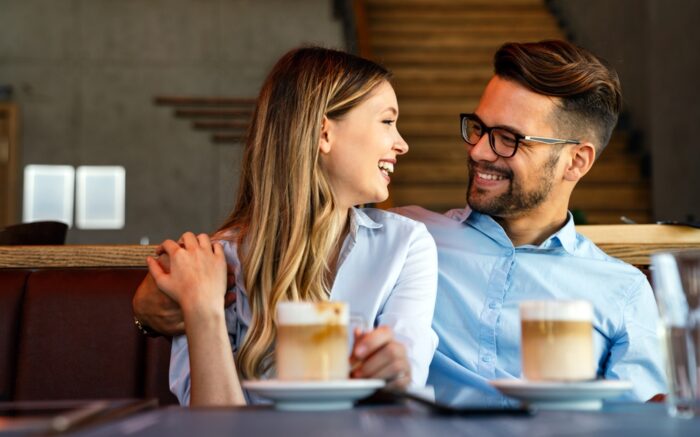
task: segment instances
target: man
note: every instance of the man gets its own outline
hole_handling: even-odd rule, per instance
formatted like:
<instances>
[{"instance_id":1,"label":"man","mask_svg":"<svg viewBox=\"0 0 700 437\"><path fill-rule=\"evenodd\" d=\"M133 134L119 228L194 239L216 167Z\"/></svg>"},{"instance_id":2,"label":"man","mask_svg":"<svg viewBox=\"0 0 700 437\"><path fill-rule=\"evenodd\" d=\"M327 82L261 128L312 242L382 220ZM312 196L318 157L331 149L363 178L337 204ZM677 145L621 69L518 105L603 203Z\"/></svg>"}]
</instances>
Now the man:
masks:
<instances>
[{"instance_id":1,"label":"man","mask_svg":"<svg viewBox=\"0 0 700 437\"><path fill-rule=\"evenodd\" d=\"M425 223L438 244L439 286L433 325L440 341L430 369L428 384L435 386L437 399L452 403L469 402L475 393L467 388L477 389L483 402L483 393L496 394L488 380L521 377L519 303L526 300L573 299L589 300L594 306L594 349L599 378L631 380L635 388L626 398L645 401L666 390L656 330L658 314L650 285L640 270L606 255L586 238L576 232L567 206L576 183L587 173L608 142L622 104L618 75L589 52L563 41L546 41L538 43L505 44L494 57L495 74L488 84L475 111L461 116L462 136L465 142L469 169L468 208L439 215L417 207L398 208L398 212Z\"/></svg>"},{"instance_id":2,"label":"man","mask_svg":"<svg viewBox=\"0 0 700 437\"><path fill-rule=\"evenodd\" d=\"M594 309L594 346L599 377L630 380L635 386L628 399L647 400L666 390L656 329L658 315L651 289L644 275L635 268L608 256L576 231L567 205L575 185L589 170L610 139L622 103L618 75L590 53L562 40L504 45L495 55L495 72L473 114L461 114L461 127L469 164L468 208L437 214L418 207L396 208L396 212L424 222L437 242L439 262L438 294L433 325L440 340L427 382L435 387L437 400L447 403L481 402L506 402L487 382L494 379L521 377L518 304L525 300L554 299L582 299L592 302ZM167 330L176 323L161 323L164 318L178 319L177 311L154 292L135 297L136 316Z\"/></svg>"}]
</instances>

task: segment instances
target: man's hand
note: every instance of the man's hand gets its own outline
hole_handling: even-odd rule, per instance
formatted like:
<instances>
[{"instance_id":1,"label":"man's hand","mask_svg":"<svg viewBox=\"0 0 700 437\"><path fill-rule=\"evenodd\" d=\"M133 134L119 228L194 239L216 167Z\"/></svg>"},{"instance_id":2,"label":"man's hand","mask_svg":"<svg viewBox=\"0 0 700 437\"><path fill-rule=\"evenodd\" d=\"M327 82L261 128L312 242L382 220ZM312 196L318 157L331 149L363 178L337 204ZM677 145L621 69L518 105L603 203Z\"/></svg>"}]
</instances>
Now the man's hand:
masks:
<instances>
[{"instance_id":1,"label":"man's hand","mask_svg":"<svg viewBox=\"0 0 700 437\"><path fill-rule=\"evenodd\" d=\"M403 390L411 383L411 371L406 352L405 346L394 339L391 329L385 325L364 334L357 329L355 333L355 342L350 360L352 369L351 378L372 378L383 379L387 381L387 388Z\"/></svg>"},{"instance_id":2,"label":"man's hand","mask_svg":"<svg viewBox=\"0 0 700 437\"><path fill-rule=\"evenodd\" d=\"M160 290L158 288L150 272L139 286L132 301L133 312L136 318L144 325L162 334L170 336L184 334L184 321L182 312L180 306L172 299Z\"/></svg>"},{"instance_id":3,"label":"man's hand","mask_svg":"<svg viewBox=\"0 0 700 437\"><path fill-rule=\"evenodd\" d=\"M154 279L149 272L138 288L131 303L135 317L144 325L164 335L171 336L184 334L184 318L180 306L171 298L157 287ZM161 246L156 249L157 261L165 272L170 272L170 259ZM235 276L231 268L227 265L227 290L235 286ZM227 292L225 296L225 308L236 302L236 293Z\"/></svg>"}]
</instances>

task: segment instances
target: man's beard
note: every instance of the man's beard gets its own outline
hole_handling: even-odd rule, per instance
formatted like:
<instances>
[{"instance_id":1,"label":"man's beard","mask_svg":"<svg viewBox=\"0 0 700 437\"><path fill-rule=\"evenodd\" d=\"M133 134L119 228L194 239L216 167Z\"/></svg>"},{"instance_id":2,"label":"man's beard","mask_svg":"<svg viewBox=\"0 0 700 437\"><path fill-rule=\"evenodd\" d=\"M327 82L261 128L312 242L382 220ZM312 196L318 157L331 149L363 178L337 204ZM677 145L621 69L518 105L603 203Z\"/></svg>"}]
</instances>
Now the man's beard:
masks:
<instances>
[{"instance_id":1,"label":"man's beard","mask_svg":"<svg viewBox=\"0 0 700 437\"><path fill-rule=\"evenodd\" d=\"M552 190L554 178L554 171L559 158L559 153L553 152L538 172L540 176L535 187L529 191L525 190L520 180L516 179L510 169L501 169L491 164L485 163L477 165L473 160L469 159L469 181L467 195L467 204L475 211L497 217L505 217L517 215L533 210L544 202ZM474 179L476 175L475 165L482 170L496 172L506 177L509 182L507 192L486 199L488 191L480 189L474 186Z\"/></svg>"}]
</instances>

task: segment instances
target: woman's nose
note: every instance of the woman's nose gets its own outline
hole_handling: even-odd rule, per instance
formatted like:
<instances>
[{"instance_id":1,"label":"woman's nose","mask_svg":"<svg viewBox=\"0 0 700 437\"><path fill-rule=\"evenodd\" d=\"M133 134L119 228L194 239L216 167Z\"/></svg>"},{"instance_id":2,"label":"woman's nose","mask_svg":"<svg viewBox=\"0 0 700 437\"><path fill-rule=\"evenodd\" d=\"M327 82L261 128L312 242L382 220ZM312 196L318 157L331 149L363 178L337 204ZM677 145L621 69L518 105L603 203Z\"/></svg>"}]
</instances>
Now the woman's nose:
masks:
<instances>
[{"instance_id":1,"label":"woman's nose","mask_svg":"<svg viewBox=\"0 0 700 437\"><path fill-rule=\"evenodd\" d=\"M394 145L394 149L395 149L398 155L402 155L408 152L409 148L408 144L406 142L398 132L397 133L398 137Z\"/></svg>"}]
</instances>

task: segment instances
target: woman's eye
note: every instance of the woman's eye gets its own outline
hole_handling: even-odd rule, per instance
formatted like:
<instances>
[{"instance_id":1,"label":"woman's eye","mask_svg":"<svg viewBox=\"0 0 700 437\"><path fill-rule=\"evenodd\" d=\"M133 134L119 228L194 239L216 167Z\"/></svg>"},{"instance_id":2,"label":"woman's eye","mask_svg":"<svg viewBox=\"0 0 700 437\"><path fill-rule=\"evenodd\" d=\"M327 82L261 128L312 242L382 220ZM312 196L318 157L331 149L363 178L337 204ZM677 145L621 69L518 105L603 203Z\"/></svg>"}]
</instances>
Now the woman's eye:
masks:
<instances>
[{"instance_id":1,"label":"woman's eye","mask_svg":"<svg viewBox=\"0 0 700 437\"><path fill-rule=\"evenodd\" d=\"M397 121L395 120L383 120L382 123L386 124L391 126L392 125Z\"/></svg>"}]
</instances>

